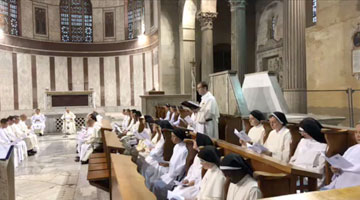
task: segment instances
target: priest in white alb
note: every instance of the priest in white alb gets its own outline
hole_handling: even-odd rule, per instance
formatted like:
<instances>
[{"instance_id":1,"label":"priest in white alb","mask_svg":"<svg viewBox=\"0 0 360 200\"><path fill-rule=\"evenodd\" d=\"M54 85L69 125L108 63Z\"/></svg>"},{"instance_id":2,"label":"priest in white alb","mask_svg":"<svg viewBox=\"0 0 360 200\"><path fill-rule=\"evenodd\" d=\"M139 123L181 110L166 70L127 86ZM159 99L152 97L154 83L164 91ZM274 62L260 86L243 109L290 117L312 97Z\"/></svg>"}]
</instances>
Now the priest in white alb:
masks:
<instances>
[{"instance_id":1,"label":"priest in white alb","mask_svg":"<svg viewBox=\"0 0 360 200\"><path fill-rule=\"evenodd\" d=\"M44 135L44 131L46 126L45 124L46 120L45 116L41 113L40 114L40 109L36 109L34 114L31 119L32 123L32 127L31 127L34 132L35 133L40 135L38 136L42 136Z\"/></svg>"},{"instance_id":2,"label":"priest in white alb","mask_svg":"<svg viewBox=\"0 0 360 200\"><path fill-rule=\"evenodd\" d=\"M62 115L61 119L63 120L63 124L62 131L64 134L69 134L69 135L77 133L76 132L76 128L75 119L76 117L74 113L72 112L67 108L64 114Z\"/></svg>"},{"instance_id":3,"label":"priest in white alb","mask_svg":"<svg viewBox=\"0 0 360 200\"><path fill-rule=\"evenodd\" d=\"M200 132L202 132L208 135L209 137L217 139L219 138L218 129L218 120L220 116L217 103L215 98L208 90L208 84L205 82L201 82L197 85L197 89L198 93L203 97L201 97L200 108L198 112L197 111L197 116L196 121L202 125L203 125L204 129L203 131L197 130Z\"/></svg>"}]
</instances>

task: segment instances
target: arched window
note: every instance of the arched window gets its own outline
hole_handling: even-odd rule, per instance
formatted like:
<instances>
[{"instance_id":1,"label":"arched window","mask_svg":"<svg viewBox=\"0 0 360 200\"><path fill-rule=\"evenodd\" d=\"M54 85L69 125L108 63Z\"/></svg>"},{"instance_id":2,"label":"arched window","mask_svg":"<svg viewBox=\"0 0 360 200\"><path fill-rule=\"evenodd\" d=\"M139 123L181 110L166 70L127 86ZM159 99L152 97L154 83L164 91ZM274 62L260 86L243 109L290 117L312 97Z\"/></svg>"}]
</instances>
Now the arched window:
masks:
<instances>
[{"instance_id":1,"label":"arched window","mask_svg":"<svg viewBox=\"0 0 360 200\"><path fill-rule=\"evenodd\" d=\"M61 30L61 40L64 42L87 42L89 43L93 41L92 18L92 8L90 0L61 0L60 5Z\"/></svg>"},{"instance_id":2,"label":"arched window","mask_svg":"<svg viewBox=\"0 0 360 200\"><path fill-rule=\"evenodd\" d=\"M19 13L18 15L19 0L0 0L0 28L6 33L13 35L19 35L19 25L18 21Z\"/></svg>"},{"instance_id":3,"label":"arched window","mask_svg":"<svg viewBox=\"0 0 360 200\"><path fill-rule=\"evenodd\" d=\"M145 14L144 16L145 11L144 0L128 0L127 8L128 12L128 31L127 39L134 39L138 37L140 35L144 33L145 29L145 24L144 20Z\"/></svg>"}]
</instances>

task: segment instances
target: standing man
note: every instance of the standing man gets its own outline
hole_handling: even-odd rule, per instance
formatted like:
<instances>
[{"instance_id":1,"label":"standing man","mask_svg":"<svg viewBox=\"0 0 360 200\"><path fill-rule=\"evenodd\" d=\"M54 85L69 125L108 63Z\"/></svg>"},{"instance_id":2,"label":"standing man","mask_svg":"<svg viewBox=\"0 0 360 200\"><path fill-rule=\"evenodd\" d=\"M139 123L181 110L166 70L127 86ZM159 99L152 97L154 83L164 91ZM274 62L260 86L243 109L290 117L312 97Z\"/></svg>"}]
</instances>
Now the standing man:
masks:
<instances>
[{"instance_id":1,"label":"standing man","mask_svg":"<svg viewBox=\"0 0 360 200\"><path fill-rule=\"evenodd\" d=\"M45 123L46 119L44 115L41 112L40 114L40 109L36 109L34 114L31 119L32 123L32 129L34 132L35 133L40 135L38 136L42 136L44 135L44 131L46 126Z\"/></svg>"},{"instance_id":2,"label":"standing man","mask_svg":"<svg viewBox=\"0 0 360 200\"><path fill-rule=\"evenodd\" d=\"M208 90L208 84L205 82L200 82L197 86L197 90L198 92L201 96L200 108L197 114L197 116L196 121L205 127L203 132L212 138L217 139L219 138L218 131L218 120L220 116L217 103L215 98Z\"/></svg>"},{"instance_id":3,"label":"standing man","mask_svg":"<svg viewBox=\"0 0 360 200\"><path fill-rule=\"evenodd\" d=\"M64 114L63 114L61 118L63 121L63 125L62 132L67 135L75 134L76 132L76 128L75 119L76 117L74 113L72 112L67 108L66 109L66 110Z\"/></svg>"}]
</instances>

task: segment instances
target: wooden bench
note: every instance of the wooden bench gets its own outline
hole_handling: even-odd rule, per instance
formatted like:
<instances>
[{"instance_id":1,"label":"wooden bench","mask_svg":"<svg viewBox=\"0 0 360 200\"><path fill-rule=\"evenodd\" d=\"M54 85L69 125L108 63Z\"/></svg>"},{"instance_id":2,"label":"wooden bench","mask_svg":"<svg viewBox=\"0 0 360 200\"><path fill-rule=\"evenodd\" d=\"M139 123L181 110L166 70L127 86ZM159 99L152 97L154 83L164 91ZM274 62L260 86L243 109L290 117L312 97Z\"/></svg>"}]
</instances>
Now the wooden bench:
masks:
<instances>
[{"instance_id":1,"label":"wooden bench","mask_svg":"<svg viewBox=\"0 0 360 200\"><path fill-rule=\"evenodd\" d=\"M339 189L325 191L321 191L305 193L289 195L274 197L270 198L266 198L263 200L322 200L326 199L337 200L359 200L360 196L360 186L356 186L358 187L354 187Z\"/></svg>"},{"instance_id":2,"label":"wooden bench","mask_svg":"<svg viewBox=\"0 0 360 200\"><path fill-rule=\"evenodd\" d=\"M131 157L123 155L115 154L111 154L111 199L134 200L155 200L156 198L153 193L148 190L145 185L145 180L143 176L137 172L137 166L131 161Z\"/></svg>"}]
</instances>

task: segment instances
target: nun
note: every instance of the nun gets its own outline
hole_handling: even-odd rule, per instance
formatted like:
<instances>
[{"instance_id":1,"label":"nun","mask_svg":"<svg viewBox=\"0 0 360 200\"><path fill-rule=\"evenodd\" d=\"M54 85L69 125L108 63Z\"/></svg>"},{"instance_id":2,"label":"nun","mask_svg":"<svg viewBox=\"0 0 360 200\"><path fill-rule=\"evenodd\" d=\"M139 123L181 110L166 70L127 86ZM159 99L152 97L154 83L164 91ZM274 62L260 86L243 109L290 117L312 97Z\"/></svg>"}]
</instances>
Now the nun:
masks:
<instances>
[{"instance_id":1,"label":"nun","mask_svg":"<svg viewBox=\"0 0 360 200\"><path fill-rule=\"evenodd\" d=\"M171 107L170 104L166 104L164 107L165 109L166 115L165 119L162 120L166 120L169 121L171 118L171 114L172 114L170 110Z\"/></svg>"},{"instance_id":2,"label":"nun","mask_svg":"<svg viewBox=\"0 0 360 200\"><path fill-rule=\"evenodd\" d=\"M254 200L262 198L262 195L257 182L253 177L253 171L249 165L245 162L243 158L239 155L231 153L224 157L220 164L220 168L223 172L226 178L230 179L230 183L227 194L227 200Z\"/></svg>"},{"instance_id":3,"label":"nun","mask_svg":"<svg viewBox=\"0 0 360 200\"><path fill-rule=\"evenodd\" d=\"M210 199L213 200L224 200L224 186L226 179L219 167L220 161L219 154L215 146L206 146L203 148L201 148L198 154L203 169L207 170L201 182L200 186L200 190L197 196L198 200Z\"/></svg>"},{"instance_id":4,"label":"nun","mask_svg":"<svg viewBox=\"0 0 360 200\"><path fill-rule=\"evenodd\" d=\"M158 200L167 200L167 191L171 189L175 186L175 181L180 181L184 175L185 171L186 160L188 152L186 145L183 141L186 137L186 134L184 130L178 128L174 128L171 132L171 140L175 145L173 151L173 153L171 157L170 162L159 162L160 170L161 177L154 181L154 185L151 191L154 193Z\"/></svg>"},{"instance_id":5,"label":"nun","mask_svg":"<svg viewBox=\"0 0 360 200\"><path fill-rule=\"evenodd\" d=\"M359 122L356 126L355 138L357 143L356 145L352 146L344 153L343 158L345 159L353 165L350 167L341 169L337 168L331 166L331 170L334 174L332 178L332 180L330 184L322 188L322 190L338 189L357 186L360 186L360 161L359 157L360 153L360 125Z\"/></svg>"},{"instance_id":6,"label":"nun","mask_svg":"<svg viewBox=\"0 0 360 200\"><path fill-rule=\"evenodd\" d=\"M300 141L293 156L291 158L289 163L293 165L307 169L313 171L317 173L324 174L325 164L325 158L321 155L325 153L327 146L324 134L321 132L322 126L318 121L312 118L305 118L300 122L299 126L299 131L302 137L303 137ZM318 180L318 186L321 187L323 186L325 179L324 175L323 178Z\"/></svg>"},{"instance_id":7,"label":"nun","mask_svg":"<svg viewBox=\"0 0 360 200\"><path fill-rule=\"evenodd\" d=\"M255 143L264 144L264 140L265 130L263 125L262 122L263 121L265 120L265 115L264 117L263 113L258 110L254 110L250 113L249 118L250 125L253 127L249 130L248 136L251 138L251 142L249 142L253 144ZM244 140L239 139L239 143L243 146L245 147L247 146L247 142L243 141Z\"/></svg>"},{"instance_id":8,"label":"nun","mask_svg":"<svg viewBox=\"0 0 360 200\"><path fill-rule=\"evenodd\" d=\"M168 191L168 199L173 199L171 198L179 199L183 199L187 200L196 199L196 197L200 190L200 186L202 177L202 166L200 160L200 158L196 155L193 162L188 171L187 174L183 180L180 185L176 186L173 191ZM209 136L206 135L201 133L197 133L196 135L196 139L193 143L193 148L196 152L200 152L200 147L203 147L208 145L212 146L214 144L213 143Z\"/></svg>"},{"instance_id":9,"label":"nun","mask_svg":"<svg viewBox=\"0 0 360 200\"><path fill-rule=\"evenodd\" d=\"M264 153L269 156L271 156L279 160L287 163L289 161L290 153L290 145L292 141L292 137L290 131L286 126L288 122L284 113L279 112L275 112L271 114L269 119L271 128L273 129L269 134L269 135L264 145L269 151L265 152Z\"/></svg>"}]
</instances>

